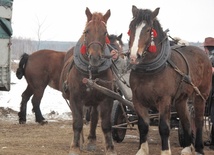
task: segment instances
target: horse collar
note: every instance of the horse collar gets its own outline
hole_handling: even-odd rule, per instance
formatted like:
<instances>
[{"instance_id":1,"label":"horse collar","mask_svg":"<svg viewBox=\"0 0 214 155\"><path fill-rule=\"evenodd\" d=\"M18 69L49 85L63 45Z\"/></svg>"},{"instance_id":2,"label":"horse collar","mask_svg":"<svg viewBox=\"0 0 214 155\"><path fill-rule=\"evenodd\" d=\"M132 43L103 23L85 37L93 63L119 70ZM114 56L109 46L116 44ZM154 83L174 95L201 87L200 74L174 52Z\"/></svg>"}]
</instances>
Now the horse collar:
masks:
<instances>
[{"instance_id":1,"label":"horse collar","mask_svg":"<svg viewBox=\"0 0 214 155\"><path fill-rule=\"evenodd\" d=\"M167 62L168 59L171 53L169 40L167 39L165 39L164 43L163 41L162 47L160 53L155 59L150 62L145 63L141 63L137 65L133 65L132 68L133 71L141 72L146 73L152 73L159 70L165 66L166 66Z\"/></svg>"},{"instance_id":2,"label":"horse collar","mask_svg":"<svg viewBox=\"0 0 214 155\"><path fill-rule=\"evenodd\" d=\"M93 72L91 73L93 74L97 74L103 71L108 69L109 67L110 69L111 64L111 60L109 59L103 59L101 65L97 67L92 67L89 69L89 63L83 56L80 51L82 44L83 43L78 42L77 43L74 49L74 64L76 65L77 69L86 74L89 74L89 71ZM107 46L104 51L104 52L106 55L110 55L110 52Z\"/></svg>"}]
</instances>

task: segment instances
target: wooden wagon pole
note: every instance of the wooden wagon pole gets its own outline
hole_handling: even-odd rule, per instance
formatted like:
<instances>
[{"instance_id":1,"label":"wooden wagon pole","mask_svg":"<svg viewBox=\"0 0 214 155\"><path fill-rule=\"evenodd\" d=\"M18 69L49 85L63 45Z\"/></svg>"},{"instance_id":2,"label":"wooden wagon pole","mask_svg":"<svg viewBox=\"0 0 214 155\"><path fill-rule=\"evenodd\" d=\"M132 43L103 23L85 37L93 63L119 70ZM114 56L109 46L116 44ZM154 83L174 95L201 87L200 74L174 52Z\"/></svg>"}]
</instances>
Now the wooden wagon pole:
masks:
<instances>
[{"instance_id":1,"label":"wooden wagon pole","mask_svg":"<svg viewBox=\"0 0 214 155\"><path fill-rule=\"evenodd\" d=\"M133 104L133 103L123 98L118 94L111 90L99 85L95 82L89 79L85 78L83 78L82 82L88 86L94 88L108 96L113 98L119 101L126 106L127 106L133 110L135 111Z\"/></svg>"}]
</instances>

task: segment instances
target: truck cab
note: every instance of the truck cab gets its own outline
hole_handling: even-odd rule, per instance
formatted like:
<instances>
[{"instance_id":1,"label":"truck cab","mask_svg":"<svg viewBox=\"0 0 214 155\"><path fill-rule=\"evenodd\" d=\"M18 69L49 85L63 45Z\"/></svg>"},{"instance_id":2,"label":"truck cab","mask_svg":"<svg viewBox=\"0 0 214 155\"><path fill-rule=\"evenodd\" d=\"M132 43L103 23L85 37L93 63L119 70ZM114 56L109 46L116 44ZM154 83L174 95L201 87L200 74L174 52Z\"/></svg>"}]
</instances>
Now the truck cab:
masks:
<instances>
[{"instance_id":1,"label":"truck cab","mask_svg":"<svg viewBox=\"0 0 214 155\"><path fill-rule=\"evenodd\" d=\"M12 29L11 22L12 14L12 10L13 0L0 0L0 91L8 91L10 90L11 74L11 64L10 66L11 58L11 43Z\"/></svg>"}]
</instances>

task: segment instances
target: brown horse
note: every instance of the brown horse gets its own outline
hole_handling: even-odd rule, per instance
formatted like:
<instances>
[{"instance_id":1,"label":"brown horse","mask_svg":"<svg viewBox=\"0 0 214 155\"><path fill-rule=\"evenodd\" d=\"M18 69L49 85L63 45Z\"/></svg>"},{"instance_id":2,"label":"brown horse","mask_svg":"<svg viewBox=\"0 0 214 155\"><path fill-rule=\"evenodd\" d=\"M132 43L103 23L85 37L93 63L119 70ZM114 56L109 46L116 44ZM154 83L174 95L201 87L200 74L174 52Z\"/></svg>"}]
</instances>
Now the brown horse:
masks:
<instances>
[{"instance_id":1,"label":"brown horse","mask_svg":"<svg viewBox=\"0 0 214 155\"><path fill-rule=\"evenodd\" d=\"M40 103L43 96L43 94L47 85L57 90L59 90L59 82L61 71L63 67L64 62L64 58L67 52L63 52L51 50L39 50L30 55L24 53L21 57L19 64L19 68L17 70L16 75L18 79L21 79L24 75L28 84L26 89L22 94L22 99L20 108L20 112L18 113L19 119L19 123L22 124L26 123L26 113L27 103L31 96L33 96L32 99L33 110L35 113L35 121L41 124L47 123L42 115L40 108Z\"/></svg>"},{"instance_id":2,"label":"brown horse","mask_svg":"<svg viewBox=\"0 0 214 155\"><path fill-rule=\"evenodd\" d=\"M112 34L108 35L108 37L110 41L110 47L112 45L116 47L116 48L119 52L119 53L123 52L123 48L124 44L122 40L122 34L123 36L122 32L120 35L116 35Z\"/></svg>"},{"instance_id":3,"label":"brown horse","mask_svg":"<svg viewBox=\"0 0 214 155\"><path fill-rule=\"evenodd\" d=\"M119 35L111 34L109 35L108 33L108 38L110 42L110 43L106 45L109 47L110 51L113 49L117 50L120 56L124 58L123 53L122 55L123 50L124 42L123 44L122 37L122 33ZM91 107L89 107L88 109L87 107L86 116L86 121L90 122L88 121L90 121L90 117Z\"/></svg>"},{"instance_id":4,"label":"brown horse","mask_svg":"<svg viewBox=\"0 0 214 155\"><path fill-rule=\"evenodd\" d=\"M157 109L159 112L159 131L162 143L161 152L162 155L171 155L169 138L170 132L170 117L171 107L175 106L176 110L181 122L183 128L185 140L184 144L184 148L181 153L183 155L189 154L194 154L194 149L193 144L195 147L195 151L199 154L204 154L203 149L203 141L202 137L203 133L203 121L205 105L205 102L209 95L211 85L212 71L212 67L208 57L202 49L192 46L182 46L170 47L168 38L166 34L163 30L157 18L156 18L159 12L159 7L153 11L146 9L139 9L135 6L132 6L133 19L130 23L128 32L130 36L129 44L130 54L129 56L130 62L133 66L130 75L130 84L133 95L133 103L137 113L139 115L138 126L140 134L140 146L137 155L148 155L149 153L147 138L149 129L149 118L148 109ZM195 115L195 125L196 129L195 142L193 139L191 133L191 126L189 118L189 112L187 108L187 102L189 97L192 97Z\"/></svg>"},{"instance_id":5,"label":"brown horse","mask_svg":"<svg viewBox=\"0 0 214 155\"><path fill-rule=\"evenodd\" d=\"M73 122L73 138L70 150L70 154L74 155L81 154L81 147L80 140L81 133L83 129L83 106L92 106L92 112L90 126L90 132L88 138L88 142L87 149L91 150L95 148L96 144L96 130L98 119L99 113L101 120L101 127L104 134L106 154L116 154L114 148L113 140L111 134L111 112L113 104L113 99L99 92L94 89L89 89L83 82L83 78L88 78L93 80L97 79L99 84L109 89L112 89L111 82L106 81L113 81L113 74L110 68L111 64L111 60L106 58L109 58L110 52L107 46L106 42L110 43L106 35L108 34L106 25L108 20L110 16L110 9L103 15L102 13L96 12L92 14L87 7L85 13L86 13L87 19L86 25L83 33L76 45L73 49L74 55L69 58L65 63L61 75L60 84L62 87L63 97L70 100L70 106L72 110Z\"/></svg>"}]
</instances>

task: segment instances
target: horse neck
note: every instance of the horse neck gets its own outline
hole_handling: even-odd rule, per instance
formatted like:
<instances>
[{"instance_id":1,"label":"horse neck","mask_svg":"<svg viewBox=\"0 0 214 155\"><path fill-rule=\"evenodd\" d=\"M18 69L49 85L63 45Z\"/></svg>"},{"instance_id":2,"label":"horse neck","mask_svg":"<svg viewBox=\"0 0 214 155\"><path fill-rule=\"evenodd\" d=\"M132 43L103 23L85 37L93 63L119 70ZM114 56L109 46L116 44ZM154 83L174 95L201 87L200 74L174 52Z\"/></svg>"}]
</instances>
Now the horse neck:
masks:
<instances>
[{"instance_id":1,"label":"horse neck","mask_svg":"<svg viewBox=\"0 0 214 155\"><path fill-rule=\"evenodd\" d=\"M156 31L157 33L157 37L155 38L154 39L155 44L157 48L157 54L161 52L163 44L167 38L166 34L163 30L158 20L154 20L153 27Z\"/></svg>"}]
</instances>

